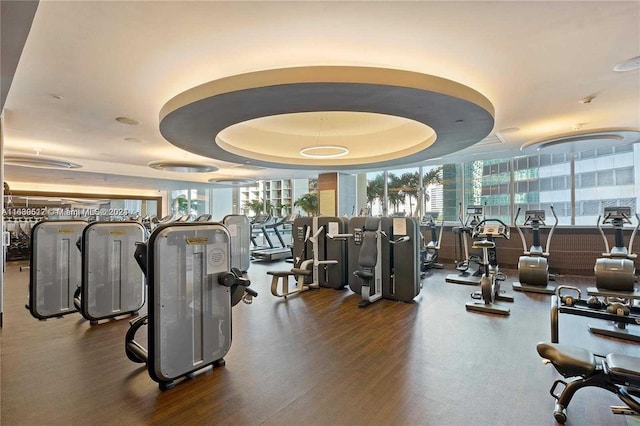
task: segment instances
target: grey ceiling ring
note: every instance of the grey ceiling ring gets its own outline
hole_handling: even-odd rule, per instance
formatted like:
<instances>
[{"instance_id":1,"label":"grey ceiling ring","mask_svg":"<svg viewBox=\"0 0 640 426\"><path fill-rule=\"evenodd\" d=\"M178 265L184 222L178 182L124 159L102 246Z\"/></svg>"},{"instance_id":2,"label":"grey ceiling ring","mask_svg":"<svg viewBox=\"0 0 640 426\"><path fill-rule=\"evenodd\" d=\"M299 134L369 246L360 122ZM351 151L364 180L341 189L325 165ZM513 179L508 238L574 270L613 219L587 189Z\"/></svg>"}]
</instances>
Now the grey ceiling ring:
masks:
<instances>
[{"instance_id":1,"label":"grey ceiling ring","mask_svg":"<svg viewBox=\"0 0 640 426\"><path fill-rule=\"evenodd\" d=\"M335 164L328 162L312 165L317 170L335 170L393 166L422 161L452 153L470 146L486 137L492 130L494 123L494 108L487 98L471 88L446 79L408 71L361 67L300 67L261 71L233 76L203 84L178 95L166 103L160 113L160 133L172 144L195 154L233 163L249 163L265 167L300 169L301 165L261 160L232 153L222 148L214 142L219 132L232 125L256 118L291 113L325 111L351 111L383 114L407 118L429 126L436 132L437 140L426 149L404 157L364 164Z\"/></svg>"}]
</instances>

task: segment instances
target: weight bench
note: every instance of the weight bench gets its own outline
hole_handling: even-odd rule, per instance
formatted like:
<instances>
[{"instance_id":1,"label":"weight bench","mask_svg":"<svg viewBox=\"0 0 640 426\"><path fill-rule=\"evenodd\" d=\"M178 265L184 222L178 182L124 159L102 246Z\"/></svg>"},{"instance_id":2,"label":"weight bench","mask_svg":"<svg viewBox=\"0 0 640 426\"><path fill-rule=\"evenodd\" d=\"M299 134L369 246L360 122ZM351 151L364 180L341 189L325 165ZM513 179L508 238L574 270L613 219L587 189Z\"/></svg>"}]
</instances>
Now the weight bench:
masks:
<instances>
[{"instance_id":1,"label":"weight bench","mask_svg":"<svg viewBox=\"0 0 640 426\"><path fill-rule=\"evenodd\" d=\"M549 391L556 401L553 414L556 421L561 424L565 423L567 419L566 409L575 393L582 388L591 386L605 389L617 395L620 400L627 405L622 407L611 407L614 414L623 414L640 415L640 380L640 358L621 354L609 354L605 356L595 355L585 349L573 346L550 343L539 343L536 350L543 359L548 360L564 378L576 378L568 382L560 379L556 380ZM559 384L565 385L559 396L555 392Z\"/></svg>"}]
</instances>

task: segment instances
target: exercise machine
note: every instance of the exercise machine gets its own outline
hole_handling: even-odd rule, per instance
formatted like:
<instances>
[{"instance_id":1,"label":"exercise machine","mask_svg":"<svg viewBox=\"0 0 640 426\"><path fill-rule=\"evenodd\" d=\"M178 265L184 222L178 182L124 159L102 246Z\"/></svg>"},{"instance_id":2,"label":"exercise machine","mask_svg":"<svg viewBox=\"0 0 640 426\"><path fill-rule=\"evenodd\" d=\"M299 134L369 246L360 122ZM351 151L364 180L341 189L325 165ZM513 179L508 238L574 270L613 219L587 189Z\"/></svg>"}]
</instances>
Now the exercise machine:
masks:
<instances>
[{"instance_id":1,"label":"exercise machine","mask_svg":"<svg viewBox=\"0 0 640 426\"><path fill-rule=\"evenodd\" d=\"M565 424L567 420L567 408L576 392L583 388L590 387L597 387L615 394L626 405L611 407L613 414L640 415L640 362L640 358L628 355L611 353L605 356L596 355L580 347L550 343L538 343L537 352L546 362L551 363L559 374L568 379L574 379L568 382L561 379L555 380L549 392L556 401L553 413L555 420L561 424ZM557 395L558 384L563 386L561 393Z\"/></svg>"},{"instance_id":2,"label":"exercise machine","mask_svg":"<svg viewBox=\"0 0 640 426\"><path fill-rule=\"evenodd\" d=\"M345 218L321 216L323 217L297 217L293 222L292 228L293 236L293 250L296 254L293 269L286 271L269 271L268 274L272 276L271 292L274 296L283 297L310 289L316 289L322 287L337 289L343 289L347 282L345 265L347 254L344 241L332 237L336 235L341 235L346 231L347 223ZM289 291L288 284L289 276L294 276L296 280L296 287ZM277 290L278 280L282 281L282 292Z\"/></svg>"},{"instance_id":3,"label":"exercise machine","mask_svg":"<svg viewBox=\"0 0 640 426\"><path fill-rule=\"evenodd\" d=\"M87 223L79 220L43 220L33 226L31 234L31 247L29 271L30 275L28 302L27 307L34 318L41 320L45 320L52 317L60 317L77 311L73 302L74 291L81 282L82 278L81 265L82 261L80 251L74 246Z\"/></svg>"},{"instance_id":4,"label":"exercise machine","mask_svg":"<svg viewBox=\"0 0 640 426\"><path fill-rule=\"evenodd\" d=\"M471 294L471 298L480 302L466 302L466 309L469 311L476 311L504 315L509 315L511 310L495 305L496 301L514 302L514 297L505 295L501 289L501 282L506 279L505 275L500 271L497 262L495 238L499 237L509 239L510 235L508 226L498 219L484 219L475 226L472 237L482 239L474 241L473 246L474 249L482 249L483 254L481 267L482 271L480 286L480 291Z\"/></svg>"},{"instance_id":5,"label":"exercise machine","mask_svg":"<svg viewBox=\"0 0 640 426\"><path fill-rule=\"evenodd\" d=\"M523 244L523 256L520 256L518 264L518 281L512 284L512 288L517 291L547 294L555 294L555 287L547 283L554 278L549 272L548 260L550 243L554 232L558 223L558 218L552 206L550 206L551 211L555 219L555 221L548 233L546 244L546 250L542 247L540 236L542 227L546 226L544 210L529 210L525 211L525 218L522 227L531 227L533 243L527 251L525 236L517 222L520 211L519 207L514 222Z\"/></svg>"},{"instance_id":6,"label":"exercise machine","mask_svg":"<svg viewBox=\"0 0 640 426\"><path fill-rule=\"evenodd\" d=\"M412 217L384 217L378 218L366 217L354 217L349 220L348 227L348 232L345 236L348 240L349 286L352 291L361 295L362 299L359 305L364 307L382 298L410 303L421 291L420 270L419 229L417 222Z\"/></svg>"},{"instance_id":7,"label":"exercise machine","mask_svg":"<svg viewBox=\"0 0 640 426\"><path fill-rule=\"evenodd\" d=\"M224 357L231 347L231 307L241 300L249 304L257 294L250 286L250 281L242 276L241 271L231 267L230 234L224 225L213 222L203 223L176 223L157 227L146 244L141 242L137 244L135 258L145 275L149 294L148 314L133 320L125 337L125 353L130 360L139 363L145 363L150 377L159 384L161 390L172 388L178 379L194 376L197 371L209 366L217 367L225 364ZM135 340L136 333L146 324L148 349Z\"/></svg>"},{"instance_id":8,"label":"exercise machine","mask_svg":"<svg viewBox=\"0 0 640 426\"><path fill-rule=\"evenodd\" d=\"M606 252L602 254L603 257L597 259L594 267L597 288L612 291L619 291L628 292L633 291L635 280L635 267L634 262L638 255L631 252L635 236L640 225L640 218L636 212L636 216L637 223L633 231L629 241L629 249L625 246L624 242L623 229L625 224L632 224L631 219L631 207L605 207L603 216L598 216L597 227L603 239ZM615 233L615 242L613 247L609 251L609 244L601 225L606 225L611 224Z\"/></svg>"},{"instance_id":9,"label":"exercise machine","mask_svg":"<svg viewBox=\"0 0 640 426\"><path fill-rule=\"evenodd\" d=\"M476 226L484 217L484 207L481 205L473 205L467 206L465 219L462 218L462 203L459 204L459 219L461 226L452 228L452 231L457 235L456 244L456 256L455 267L459 274L448 274L445 279L446 282L459 284L472 285L476 285L480 284L482 272L482 261L480 257L469 253L469 240L473 231ZM472 264L476 264L478 269L472 273L469 270Z\"/></svg>"},{"instance_id":10,"label":"exercise machine","mask_svg":"<svg viewBox=\"0 0 640 426\"><path fill-rule=\"evenodd\" d=\"M261 229L270 247L268 248L257 249L252 251L253 260L265 261L269 262L289 258L292 256L291 249L285 242L278 228L284 229L284 225L290 222L290 217L283 217L281 219L262 225ZM275 246L268 234L272 231L277 238L280 246Z\"/></svg>"},{"instance_id":11,"label":"exercise machine","mask_svg":"<svg viewBox=\"0 0 640 426\"><path fill-rule=\"evenodd\" d=\"M587 288L587 298L582 298L582 290L574 286L560 285L551 299L551 309L550 313L551 323L551 340L554 344L559 342L559 324L560 314L568 314L587 317L609 321L613 326L609 328L600 328L589 325L589 331L593 333L632 341L640 342L640 334L626 327L640 324L640 308L632 302L640 300L640 294L623 294L616 292L597 291L593 288Z\"/></svg>"},{"instance_id":12,"label":"exercise machine","mask_svg":"<svg viewBox=\"0 0 640 426\"><path fill-rule=\"evenodd\" d=\"M366 218L360 233L354 233L354 243L360 243L360 248L357 261L359 269L354 270L353 275L362 281L360 287L360 294L362 298L358 305L360 307L365 307L372 303L376 302L382 298L382 262L381 257L382 249L381 245L382 237L381 222L380 218Z\"/></svg>"},{"instance_id":13,"label":"exercise machine","mask_svg":"<svg viewBox=\"0 0 640 426\"><path fill-rule=\"evenodd\" d=\"M243 272L247 272L251 264L251 251L250 247L251 225L249 220L246 215L231 214L224 217L222 221L223 225L228 229L231 239L231 266L237 268Z\"/></svg>"},{"instance_id":14,"label":"exercise machine","mask_svg":"<svg viewBox=\"0 0 640 426\"><path fill-rule=\"evenodd\" d=\"M625 224L631 224L631 207L605 207L603 215L598 217L597 227L603 239L606 251L601 258L597 258L594 268L596 287L587 288L588 295L593 298L602 298L602 304L616 313L616 318L612 320L610 327L598 327L589 325L589 329L592 333L640 342L640 335L627 328L627 324L634 324L623 320L638 308L633 305L640 299L640 292L635 287L635 260L638 256L631 252L636 234L640 225L640 217L636 214L636 223L629 240L628 249L624 244L623 228ZM609 224L614 228L614 245L609 251L609 244L601 226Z\"/></svg>"},{"instance_id":15,"label":"exercise machine","mask_svg":"<svg viewBox=\"0 0 640 426\"><path fill-rule=\"evenodd\" d=\"M145 241L145 228L141 223L134 221L112 222L97 221L89 224L84 228L78 244L81 252L81 282L74 294L74 305L84 318L94 325L100 320L126 315L136 315L145 303L145 285L144 276L136 263L134 253L137 241Z\"/></svg>"},{"instance_id":16,"label":"exercise machine","mask_svg":"<svg viewBox=\"0 0 640 426\"><path fill-rule=\"evenodd\" d=\"M253 254L254 251L259 250L269 249L274 247L273 243L265 229L264 229L268 224L273 223L274 220L270 214L258 214L250 221L251 227L251 232L250 239L252 246L251 253ZM266 245L262 245L258 244L257 239L258 236L261 236Z\"/></svg>"},{"instance_id":17,"label":"exercise machine","mask_svg":"<svg viewBox=\"0 0 640 426\"><path fill-rule=\"evenodd\" d=\"M438 212L427 212L423 217L420 226L422 233L426 242L426 234L429 234L430 240L422 247L421 254L421 271L425 272L431 269L443 269L443 265L438 262L438 253L440 248L440 244L442 240L442 235L444 228L444 216L440 224L439 235L437 232L437 225L435 221L440 213Z\"/></svg>"}]
</instances>

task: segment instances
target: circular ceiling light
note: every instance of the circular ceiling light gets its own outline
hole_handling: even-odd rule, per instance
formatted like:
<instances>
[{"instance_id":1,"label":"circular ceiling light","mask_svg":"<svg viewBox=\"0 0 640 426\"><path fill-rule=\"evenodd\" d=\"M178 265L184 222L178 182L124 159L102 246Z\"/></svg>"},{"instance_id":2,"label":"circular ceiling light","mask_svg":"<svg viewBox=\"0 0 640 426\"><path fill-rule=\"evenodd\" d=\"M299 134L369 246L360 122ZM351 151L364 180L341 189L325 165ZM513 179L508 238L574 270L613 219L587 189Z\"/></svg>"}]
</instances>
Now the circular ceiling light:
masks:
<instances>
[{"instance_id":1,"label":"circular ceiling light","mask_svg":"<svg viewBox=\"0 0 640 426\"><path fill-rule=\"evenodd\" d=\"M622 72L634 70L640 68L640 56L638 56L629 59L614 66L613 70L618 72Z\"/></svg>"},{"instance_id":2,"label":"circular ceiling light","mask_svg":"<svg viewBox=\"0 0 640 426\"><path fill-rule=\"evenodd\" d=\"M208 183L212 183L233 186L252 186L256 184L256 181L252 179L234 178L221 178L217 179L209 179Z\"/></svg>"},{"instance_id":3,"label":"circular ceiling light","mask_svg":"<svg viewBox=\"0 0 640 426\"><path fill-rule=\"evenodd\" d=\"M4 157L5 165L19 166L41 168L50 168L71 169L82 168L81 164L74 163L61 159L52 158L48 157L36 156L8 155Z\"/></svg>"},{"instance_id":4,"label":"circular ceiling light","mask_svg":"<svg viewBox=\"0 0 640 426\"><path fill-rule=\"evenodd\" d=\"M216 166L193 163L185 162L162 161L156 161L148 163L148 167L159 170L183 173L200 173L215 172L219 170Z\"/></svg>"},{"instance_id":5,"label":"circular ceiling light","mask_svg":"<svg viewBox=\"0 0 640 426\"><path fill-rule=\"evenodd\" d=\"M115 120L120 123L122 124L131 125L137 125L140 123L136 120L128 117L121 116L123 117L117 117Z\"/></svg>"},{"instance_id":6,"label":"circular ceiling light","mask_svg":"<svg viewBox=\"0 0 640 426\"><path fill-rule=\"evenodd\" d=\"M349 149L343 146L336 146L326 145L324 146L312 146L304 148L299 151L300 155L307 158L322 159L328 159L342 157L349 153Z\"/></svg>"},{"instance_id":7,"label":"circular ceiling light","mask_svg":"<svg viewBox=\"0 0 640 426\"><path fill-rule=\"evenodd\" d=\"M451 80L412 71L384 68L349 66L310 66L266 70L234 75L202 84L177 95L166 103L160 111L160 132L169 142L182 149L199 155L241 165L248 160L258 167L296 169L313 167L319 170L346 170L380 168L418 162L452 153L468 147L485 138L494 126L494 107L488 99L476 90ZM352 119L364 121L349 114L372 114L377 121L383 117L392 117L406 121L395 125L395 130L384 137L384 126L373 125L368 129L375 129L376 143L367 137L374 132L361 131L355 139L348 132L329 134L334 119L344 123ZM349 149L348 154L330 159L309 158L299 155L300 150L313 145L343 146ZM296 124L317 120L330 113L348 113L347 119L331 117L320 127L317 123L310 135L296 128ZM281 127L271 117L316 113L315 117L292 120L293 127ZM408 131L414 128L409 122L430 130L423 139ZM221 134L242 122L242 129L234 131L233 138ZM397 142L406 140L407 135L413 141L410 146L398 147ZM463 120L463 124L453 122L452 117ZM259 134L269 138L245 137ZM308 140L300 143L299 134ZM265 120L256 125L252 120Z\"/></svg>"},{"instance_id":8,"label":"circular ceiling light","mask_svg":"<svg viewBox=\"0 0 640 426\"><path fill-rule=\"evenodd\" d=\"M537 152L542 153L574 153L593 149L623 145L634 143L640 141L640 131L637 129L625 128L613 128L609 129L603 129L581 130L526 142L521 146L520 150L524 152L533 153Z\"/></svg>"}]
</instances>

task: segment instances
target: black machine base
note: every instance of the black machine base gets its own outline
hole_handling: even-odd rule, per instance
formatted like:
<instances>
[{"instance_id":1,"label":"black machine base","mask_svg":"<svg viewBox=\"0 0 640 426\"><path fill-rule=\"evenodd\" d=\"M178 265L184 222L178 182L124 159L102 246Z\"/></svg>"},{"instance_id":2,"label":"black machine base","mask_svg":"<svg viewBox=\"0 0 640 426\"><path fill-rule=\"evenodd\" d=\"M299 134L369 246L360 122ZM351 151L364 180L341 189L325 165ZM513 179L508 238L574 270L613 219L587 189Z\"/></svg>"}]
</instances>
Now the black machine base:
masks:
<instances>
[{"instance_id":1,"label":"black machine base","mask_svg":"<svg viewBox=\"0 0 640 426\"><path fill-rule=\"evenodd\" d=\"M608 328L595 327L589 324L588 327L590 332L596 334L637 342L640 342L640 334L634 333L630 329L624 328L619 328L613 325Z\"/></svg>"},{"instance_id":2,"label":"black machine base","mask_svg":"<svg viewBox=\"0 0 640 426\"><path fill-rule=\"evenodd\" d=\"M479 285L482 277L479 275L477 276L470 273L464 273L460 274L450 274L446 276L445 281L449 283L461 284L468 285Z\"/></svg>"},{"instance_id":3,"label":"black machine base","mask_svg":"<svg viewBox=\"0 0 640 426\"><path fill-rule=\"evenodd\" d=\"M494 304L486 304L482 302L467 302L465 306L467 311L471 311L482 312L501 315L510 315L510 309L501 307Z\"/></svg>"},{"instance_id":4,"label":"black machine base","mask_svg":"<svg viewBox=\"0 0 640 426\"><path fill-rule=\"evenodd\" d=\"M538 285L531 285L525 284L518 282L514 282L512 285L513 290L518 291L528 292L542 294L554 294L556 289L555 286L548 285L544 286Z\"/></svg>"}]
</instances>

